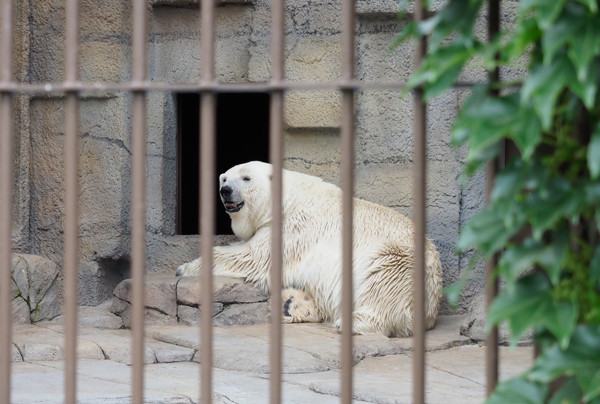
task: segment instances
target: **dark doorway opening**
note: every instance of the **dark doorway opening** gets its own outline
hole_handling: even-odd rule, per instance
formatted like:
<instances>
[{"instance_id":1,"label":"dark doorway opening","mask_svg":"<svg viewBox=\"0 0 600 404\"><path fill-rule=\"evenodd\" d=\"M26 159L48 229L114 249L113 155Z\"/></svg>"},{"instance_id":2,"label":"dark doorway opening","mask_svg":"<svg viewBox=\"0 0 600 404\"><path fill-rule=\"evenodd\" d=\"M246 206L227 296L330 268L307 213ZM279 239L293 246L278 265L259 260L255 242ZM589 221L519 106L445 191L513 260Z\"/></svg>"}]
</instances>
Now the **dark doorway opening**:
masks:
<instances>
[{"instance_id":1,"label":"dark doorway opening","mask_svg":"<svg viewBox=\"0 0 600 404\"><path fill-rule=\"evenodd\" d=\"M217 95L216 127L217 135L216 166L218 175L234 165L253 160L268 161L269 155L269 103L270 98L268 93L225 93ZM177 143L177 199L177 233L186 235L199 233L199 153L200 99L199 94L183 93L177 95L178 126ZM216 188L214 194L209 196L216 199L216 234L231 234L230 221L221 204Z\"/></svg>"}]
</instances>

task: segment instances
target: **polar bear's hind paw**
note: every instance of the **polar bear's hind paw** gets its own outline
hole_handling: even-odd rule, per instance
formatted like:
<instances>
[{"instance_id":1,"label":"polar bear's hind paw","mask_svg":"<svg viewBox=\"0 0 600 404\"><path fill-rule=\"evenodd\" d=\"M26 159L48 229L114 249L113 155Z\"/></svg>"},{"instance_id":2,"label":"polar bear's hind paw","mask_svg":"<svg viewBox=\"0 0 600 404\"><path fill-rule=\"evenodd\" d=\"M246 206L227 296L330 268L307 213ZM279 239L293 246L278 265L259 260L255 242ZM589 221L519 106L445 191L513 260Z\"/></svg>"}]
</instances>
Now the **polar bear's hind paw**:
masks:
<instances>
[{"instance_id":1,"label":"polar bear's hind paw","mask_svg":"<svg viewBox=\"0 0 600 404\"><path fill-rule=\"evenodd\" d=\"M310 296L306 293L300 290L291 289L287 289L282 292L283 311L282 311L284 323L318 322L320 323L321 319L318 314L318 310Z\"/></svg>"}]
</instances>

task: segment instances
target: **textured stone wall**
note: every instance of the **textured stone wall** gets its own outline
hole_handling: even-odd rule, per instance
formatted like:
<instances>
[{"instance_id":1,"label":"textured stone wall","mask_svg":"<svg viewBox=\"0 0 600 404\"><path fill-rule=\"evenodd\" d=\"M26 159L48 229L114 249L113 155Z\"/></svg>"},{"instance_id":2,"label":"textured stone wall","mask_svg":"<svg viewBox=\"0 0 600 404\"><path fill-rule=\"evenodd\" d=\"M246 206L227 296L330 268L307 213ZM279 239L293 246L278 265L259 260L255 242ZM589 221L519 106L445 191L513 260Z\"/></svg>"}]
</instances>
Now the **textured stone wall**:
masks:
<instances>
[{"instance_id":1,"label":"textured stone wall","mask_svg":"<svg viewBox=\"0 0 600 404\"><path fill-rule=\"evenodd\" d=\"M80 299L83 304L97 304L110 297L116 283L128 276L130 237L131 96L125 92L83 94L81 105L80 232L81 248ZM59 95L31 94L17 96L16 114L15 213L13 227L15 251L40 254L62 265L63 98ZM391 90L365 90L356 94L356 195L391 207L411 217L412 213L412 151L413 141L412 102L410 97ZM441 252L445 283L453 282L466 265L466 258L455 255L454 246L461 225L483 204L483 177L464 184L460 174L465 152L449 147L449 129L465 91L451 91L432 101L428 110L428 233ZM197 236L175 236L176 186L176 108L173 93L156 91L148 93L148 272L169 272L198 254ZM289 168L321 176L330 182L339 182L339 145L340 95L334 91L297 91L286 94L285 115L285 164ZM320 0L287 1L285 76L293 82L337 80L340 73L340 1ZM223 1L217 9L216 74L220 82L263 82L269 79L270 25L270 0ZM194 82L200 80L200 22L196 0L149 1L149 78L154 81L176 83ZM129 2L82 0L81 5L81 76L83 81L118 82L131 78L131 7ZM17 3L16 76L23 82L57 82L63 79L64 6L62 0L43 0ZM397 0L357 1L356 46L356 76L363 81L406 81L413 66L413 50L406 44L392 50L391 44L403 25L396 16ZM466 293L461 310L481 287L481 272ZM467 81L483 77L482 71L475 68L464 74Z\"/></svg>"}]
</instances>

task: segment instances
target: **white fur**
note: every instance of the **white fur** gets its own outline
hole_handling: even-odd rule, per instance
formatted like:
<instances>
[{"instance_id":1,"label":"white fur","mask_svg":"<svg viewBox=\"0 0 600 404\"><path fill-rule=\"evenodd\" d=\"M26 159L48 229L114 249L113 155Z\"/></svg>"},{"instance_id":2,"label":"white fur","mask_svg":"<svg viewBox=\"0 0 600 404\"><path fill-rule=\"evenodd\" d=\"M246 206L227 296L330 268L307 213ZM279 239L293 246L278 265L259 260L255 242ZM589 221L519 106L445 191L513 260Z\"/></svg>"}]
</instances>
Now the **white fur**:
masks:
<instances>
[{"instance_id":1,"label":"white fur","mask_svg":"<svg viewBox=\"0 0 600 404\"><path fill-rule=\"evenodd\" d=\"M353 329L355 333L378 333L390 336L408 336L412 334L413 290L413 224L409 219L391 209L364 200L354 199L353 274L354 296ZM283 287L300 289L312 296L323 321L339 324L341 292L341 191L337 186L325 182L320 178L284 169L283 212L283 266L282 271ZM271 196L270 182L272 165L259 162L251 162L233 167L220 177L220 186L230 185L245 202L240 211L230 214L233 232L244 241L233 245L214 248L214 274L241 277L264 288L269 289L270 250ZM432 241L426 240L426 326L432 328L438 311L442 281L440 260ZM200 273L200 258L180 267L176 273L182 275L195 275Z\"/></svg>"}]
</instances>

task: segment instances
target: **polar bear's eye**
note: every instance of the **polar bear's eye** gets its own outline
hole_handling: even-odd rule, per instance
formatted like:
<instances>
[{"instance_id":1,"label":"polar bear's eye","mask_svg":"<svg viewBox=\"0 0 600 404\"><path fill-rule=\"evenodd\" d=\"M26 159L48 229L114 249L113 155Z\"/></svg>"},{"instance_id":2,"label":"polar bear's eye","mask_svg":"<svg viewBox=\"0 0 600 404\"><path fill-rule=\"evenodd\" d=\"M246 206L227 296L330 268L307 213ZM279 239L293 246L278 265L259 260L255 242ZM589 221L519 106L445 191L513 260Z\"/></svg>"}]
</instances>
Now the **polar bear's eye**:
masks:
<instances>
[{"instance_id":1,"label":"polar bear's eye","mask_svg":"<svg viewBox=\"0 0 600 404\"><path fill-rule=\"evenodd\" d=\"M243 179L243 181L247 182L251 180L252 179L248 176L245 176L241 179Z\"/></svg>"},{"instance_id":2,"label":"polar bear's eye","mask_svg":"<svg viewBox=\"0 0 600 404\"><path fill-rule=\"evenodd\" d=\"M225 183L227 180L227 178L223 176L221 179L222 183Z\"/></svg>"}]
</instances>

